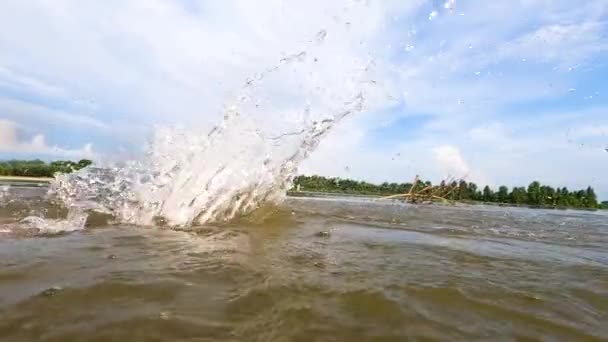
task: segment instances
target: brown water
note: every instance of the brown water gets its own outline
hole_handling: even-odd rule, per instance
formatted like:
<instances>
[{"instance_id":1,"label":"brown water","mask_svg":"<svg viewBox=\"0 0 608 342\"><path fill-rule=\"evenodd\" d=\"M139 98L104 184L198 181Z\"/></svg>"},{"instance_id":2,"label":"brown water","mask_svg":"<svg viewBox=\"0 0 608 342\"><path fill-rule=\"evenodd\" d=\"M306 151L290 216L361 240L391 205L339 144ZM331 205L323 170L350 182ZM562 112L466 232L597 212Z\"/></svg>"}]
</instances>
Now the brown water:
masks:
<instances>
[{"instance_id":1,"label":"brown water","mask_svg":"<svg viewBox=\"0 0 608 342\"><path fill-rule=\"evenodd\" d=\"M42 237L19 228L16 222L26 215L42 212L49 216L62 214L34 197L7 202L5 197L0 214L0 307L0 341L394 341L415 340L608 340L608 215L602 213L461 206L414 206L357 199L289 199L282 208L268 209L229 225L202 227L196 232L181 232L158 228L106 225L104 218L92 218L84 231Z\"/></svg>"}]
</instances>

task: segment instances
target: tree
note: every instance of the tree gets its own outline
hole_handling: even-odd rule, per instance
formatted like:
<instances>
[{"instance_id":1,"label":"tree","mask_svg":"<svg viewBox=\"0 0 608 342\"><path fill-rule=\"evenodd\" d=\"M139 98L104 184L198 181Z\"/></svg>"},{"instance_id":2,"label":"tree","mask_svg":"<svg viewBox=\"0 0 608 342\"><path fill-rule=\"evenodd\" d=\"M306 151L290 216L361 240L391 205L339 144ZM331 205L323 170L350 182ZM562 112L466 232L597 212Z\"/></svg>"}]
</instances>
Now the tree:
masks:
<instances>
[{"instance_id":1,"label":"tree","mask_svg":"<svg viewBox=\"0 0 608 342\"><path fill-rule=\"evenodd\" d=\"M461 180L458 185L458 199L461 200L467 200L471 199L471 194L470 194L468 185L466 181L462 180Z\"/></svg>"},{"instance_id":2,"label":"tree","mask_svg":"<svg viewBox=\"0 0 608 342\"><path fill-rule=\"evenodd\" d=\"M567 207L570 206L570 194L567 188L565 187L561 189L558 191L559 194L556 202L557 206L563 207Z\"/></svg>"},{"instance_id":3,"label":"tree","mask_svg":"<svg viewBox=\"0 0 608 342\"><path fill-rule=\"evenodd\" d=\"M528 198L526 190L524 187L514 187L510 195L511 203L517 204L519 205L527 203Z\"/></svg>"},{"instance_id":4,"label":"tree","mask_svg":"<svg viewBox=\"0 0 608 342\"><path fill-rule=\"evenodd\" d=\"M498 202L503 203L507 203L509 199L509 191L507 187L505 186L500 186L498 191L496 195Z\"/></svg>"},{"instance_id":5,"label":"tree","mask_svg":"<svg viewBox=\"0 0 608 342\"><path fill-rule=\"evenodd\" d=\"M481 199L481 195L479 191L478 192L478 187L475 183L471 182L468 185L470 199L475 200L479 200Z\"/></svg>"},{"instance_id":6,"label":"tree","mask_svg":"<svg viewBox=\"0 0 608 342\"><path fill-rule=\"evenodd\" d=\"M483 201L486 202L492 202L494 198L494 194L490 187L486 185L483 189Z\"/></svg>"},{"instance_id":7,"label":"tree","mask_svg":"<svg viewBox=\"0 0 608 342\"><path fill-rule=\"evenodd\" d=\"M540 204L543 205L549 205L553 206L556 204L555 201L555 189L549 186L543 186L545 185L541 186L540 187Z\"/></svg>"},{"instance_id":8,"label":"tree","mask_svg":"<svg viewBox=\"0 0 608 342\"><path fill-rule=\"evenodd\" d=\"M78 164L71 161L55 161L49 164L46 163L40 160L33 160L29 161L23 160L10 160L0 162L0 175L7 176L18 176L41 177L52 177L57 173L69 173L78 170L91 164L92 162L88 160L81 160Z\"/></svg>"},{"instance_id":9,"label":"tree","mask_svg":"<svg viewBox=\"0 0 608 342\"><path fill-rule=\"evenodd\" d=\"M86 159L82 159L77 163L78 169L82 169L89 166L93 164L94 163L90 160Z\"/></svg>"},{"instance_id":10,"label":"tree","mask_svg":"<svg viewBox=\"0 0 608 342\"><path fill-rule=\"evenodd\" d=\"M541 195L540 184L538 181L533 181L528 187L527 193L528 197L528 204L535 205L540 205L542 201L541 199Z\"/></svg>"},{"instance_id":11,"label":"tree","mask_svg":"<svg viewBox=\"0 0 608 342\"><path fill-rule=\"evenodd\" d=\"M585 203L587 208L597 208L598 206L597 197L595 193L593 188L589 186L586 190L586 203Z\"/></svg>"},{"instance_id":12,"label":"tree","mask_svg":"<svg viewBox=\"0 0 608 342\"><path fill-rule=\"evenodd\" d=\"M575 193L574 192L574 197L571 201L571 203L574 207L579 208L586 207L586 191L584 190L580 190Z\"/></svg>"},{"instance_id":13,"label":"tree","mask_svg":"<svg viewBox=\"0 0 608 342\"><path fill-rule=\"evenodd\" d=\"M379 185L350 179L330 178L313 175L315 176L301 176L295 177L293 182L295 187L305 191L312 191L367 194L385 196L420 191L431 193L445 194L446 199L457 200L482 200L488 202L512 203L518 205L551 206L574 208L589 208L594 209L598 208L597 196L591 186L581 190L571 192L565 187L555 189L550 186L543 185L536 181L531 183L528 187L515 187L509 192L506 186L500 186L496 192L486 185L480 193L477 186L474 182L453 181L448 184L444 181L435 186L428 181L417 180L415 187L410 183L384 183ZM27 172L31 174L40 172L39 167L45 164L37 161L27 163L13 161L0 163L0 174L11 174ZM87 163L75 163L67 161L58 161L50 164L55 169L65 169L69 172ZM608 207L608 203L603 203L599 207Z\"/></svg>"}]
</instances>

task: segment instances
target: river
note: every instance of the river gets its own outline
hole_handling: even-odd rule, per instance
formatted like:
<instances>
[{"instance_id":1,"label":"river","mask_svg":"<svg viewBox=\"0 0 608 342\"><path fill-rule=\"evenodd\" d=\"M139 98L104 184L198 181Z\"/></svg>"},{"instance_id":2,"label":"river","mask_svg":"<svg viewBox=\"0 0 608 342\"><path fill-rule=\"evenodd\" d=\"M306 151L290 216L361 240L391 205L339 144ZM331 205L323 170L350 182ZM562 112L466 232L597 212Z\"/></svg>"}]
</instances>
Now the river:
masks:
<instances>
[{"instance_id":1,"label":"river","mask_svg":"<svg viewBox=\"0 0 608 342\"><path fill-rule=\"evenodd\" d=\"M82 231L54 234L37 230L31 222L25 228L22 218L42 212L49 218L62 212L36 194L38 190L19 190L20 197L6 191L0 212L0 337L2 341L390 341L419 340L602 340L608 337L608 214L601 212L561 211L477 206L412 205L357 198L291 198L279 207L267 207L230 223L195 227L193 232L109 223L102 217L91 217Z\"/></svg>"}]
</instances>

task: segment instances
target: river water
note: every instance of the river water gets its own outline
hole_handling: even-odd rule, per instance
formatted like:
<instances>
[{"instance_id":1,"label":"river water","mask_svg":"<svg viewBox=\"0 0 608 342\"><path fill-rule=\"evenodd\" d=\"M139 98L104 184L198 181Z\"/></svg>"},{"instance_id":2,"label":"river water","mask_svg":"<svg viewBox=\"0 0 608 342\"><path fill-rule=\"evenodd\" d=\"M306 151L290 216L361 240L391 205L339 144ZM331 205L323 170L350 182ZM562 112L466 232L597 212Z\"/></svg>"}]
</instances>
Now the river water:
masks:
<instances>
[{"instance_id":1,"label":"river water","mask_svg":"<svg viewBox=\"0 0 608 342\"><path fill-rule=\"evenodd\" d=\"M104 217L90 217L83 231L54 234L36 228L36 220L22 218L43 212L47 217L62 216L61 210L36 196L37 190L29 189L16 200L14 194L5 194L0 214L0 341L393 341L416 340L600 340L608 338L608 217L602 212L557 211L477 206L416 206L365 199L291 198L278 207L266 208L228 224L200 226L191 231L109 224Z\"/></svg>"}]
</instances>

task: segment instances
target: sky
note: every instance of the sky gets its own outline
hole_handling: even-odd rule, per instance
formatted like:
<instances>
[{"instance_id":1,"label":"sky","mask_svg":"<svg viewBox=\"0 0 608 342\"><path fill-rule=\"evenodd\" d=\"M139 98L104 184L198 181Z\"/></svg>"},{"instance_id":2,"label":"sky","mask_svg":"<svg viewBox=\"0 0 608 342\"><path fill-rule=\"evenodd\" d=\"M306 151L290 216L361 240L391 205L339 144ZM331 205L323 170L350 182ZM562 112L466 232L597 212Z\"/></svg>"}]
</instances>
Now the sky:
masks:
<instances>
[{"instance_id":1,"label":"sky","mask_svg":"<svg viewBox=\"0 0 608 342\"><path fill-rule=\"evenodd\" d=\"M247 79L269 68L319 38L327 39L317 51L324 70L294 76L307 81L285 78L271 81L263 101L279 103L314 101L297 92L322 85L329 95L346 86L343 80L364 61L373 67L370 81L377 90L363 112L347 117L321 143L300 168L301 172L382 182L407 182L417 174L436 182L448 176L461 177L479 184L517 186L537 180L547 184L579 189L592 184L602 199L608 200L608 28L608 7L605 0L434 1L352 0L320 1L269 0L265 1L159 0L108 1L52 0L7 0L0 2L0 158L131 158L141 152L143 143L156 125L178 124L193 127L208 127L220 121L225 109Z\"/></svg>"}]
</instances>

